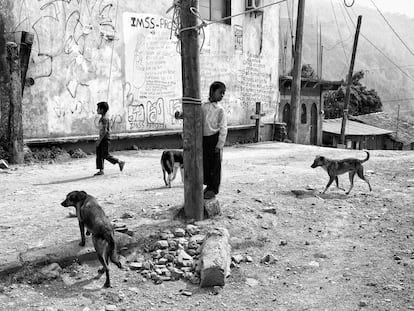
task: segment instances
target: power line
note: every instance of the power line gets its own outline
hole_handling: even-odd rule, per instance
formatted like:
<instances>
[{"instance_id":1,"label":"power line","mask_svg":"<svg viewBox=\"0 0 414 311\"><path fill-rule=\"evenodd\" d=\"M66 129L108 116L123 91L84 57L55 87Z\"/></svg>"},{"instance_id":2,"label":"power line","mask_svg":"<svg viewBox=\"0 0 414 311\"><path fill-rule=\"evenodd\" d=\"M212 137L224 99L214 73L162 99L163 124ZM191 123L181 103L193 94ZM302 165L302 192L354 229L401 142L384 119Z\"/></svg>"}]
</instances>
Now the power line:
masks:
<instances>
[{"instance_id":1,"label":"power line","mask_svg":"<svg viewBox=\"0 0 414 311\"><path fill-rule=\"evenodd\" d=\"M408 46L396 31L388 21L386 18L376 5L373 0L371 0L372 3L375 7L379 13L383 18L387 24L391 29L393 32L401 42L414 57L414 53Z\"/></svg>"},{"instance_id":2,"label":"power line","mask_svg":"<svg viewBox=\"0 0 414 311\"><path fill-rule=\"evenodd\" d=\"M343 51L345 56L346 62L347 64L348 57L346 53L345 46L344 46L342 37L338 23L336 15L333 4L332 0L330 0L332 9L336 24L338 32L340 39L341 44L342 42Z\"/></svg>"},{"instance_id":3,"label":"power line","mask_svg":"<svg viewBox=\"0 0 414 311\"><path fill-rule=\"evenodd\" d=\"M369 71L380 70L390 69L394 69L394 65L393 67L379 67L369 68ZM411 65L400 65L400 68L405 68L414 67L414 64L409 64Z\"/></svg>"},{"instance_id":4,"label":"power line","mask_svg":"<svg viewBox=\"0 0 414 311\"><path fill-rule=\"evenodd\" d=\"M414 97L410 98L407 98L397 99L381 100L381 102L396 102L409 101L413 101L414 99Z\"/></svg>"},{"instance_id":5,"label":"power line","mask_svg":"<svg viewBox=\"0 0 414 311\"><path fill-rule=\"evenodd\" d=\"M351 38L352 38L352 33L349 37L341 41L337 41L333 46L328 48L328 47L323 48L325 49L325 51L329 51L334 49L340 44L342 44L347 41Z\"/></svg>"},{"instance_id":6,"label":"power line","mask_svg":"<svg viewBox=\"0 0 414 311\"><path fill-rule=\"evenodd\" d=\"M345 10L346 12L346 9L340 5L339 5L341 13L344 18L344 20L346 24L350 34L351 37L352 35L355 31L356 30L351 29L351 28L348 23L344 13L343 11Z\"/></svg>"},{"instance_id":7,"label":"power line","mask_svg":"<svg viewBox=\"0 0 414 311\"><path fill-rule=\"evenodd\" d=\"M414 82L414 78L412 77L406 72L388 56L379 48L373 43L362 33L359 34L370 44L379 52L390 62L397 68L406 76L412 81ZM346 12L352 24L355 26L354 22L348 11L346 9ZM352 12L356 15L354 11ZM351 9L352 11L352 8Z\"/></svg>"}]
</instances>

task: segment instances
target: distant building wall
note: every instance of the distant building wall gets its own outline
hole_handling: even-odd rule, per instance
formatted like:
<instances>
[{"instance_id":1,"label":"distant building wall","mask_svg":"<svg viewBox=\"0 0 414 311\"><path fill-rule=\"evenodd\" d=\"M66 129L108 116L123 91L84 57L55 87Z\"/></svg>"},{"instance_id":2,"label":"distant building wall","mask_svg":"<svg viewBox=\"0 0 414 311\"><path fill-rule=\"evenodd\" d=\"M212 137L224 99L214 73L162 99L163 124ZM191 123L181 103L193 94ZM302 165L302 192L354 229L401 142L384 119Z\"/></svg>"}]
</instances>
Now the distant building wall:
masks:
<instances>
[{"instance_id":1,"label":"distant building wall","mask_svg":"<svg viewBox=\"0 0 414 311\"><path fill-rule=\"evenodd\" d=\"M9 6L0 8L8 11L12 21L8 26L9 39L19 41L20 30L34 33L34 39L27 77L34 84L25 88L23 99L24 138L60 137L97 134L96 102L108 101L110 105L109 115L113 133L128 133L166 129L180 129L183 123L174 119L174 112L181 109L182 86L181 81L181 61L176 38L171 31L172 11L165 13L173 2L169 0L151 1L147 0L49 1L32 1L17 0L7 2ZM202 45L200 58L201 76L201 100L207 100L210 82L221 79L228 87L223 101L230 125L248 124L253 122L249 117L254 113L255 102L260 101L265 114L263 121L273 121L277 108L278 80L279 4L265 8L263 14L249 13L232 18L231 25L216 22L204 28L205 38L199 38ZM245 11L245 0L232 0L230 11L234 14ZM272 3L267 0L263 4Z\"/></svg>"},{"instance_id":2,"label":"distant building wall","mask_svg":"<svg viewBox=\"0 0 414 311\"><path fill-rule=\"evenodd\" d=\"M303 144L322 145L322 126L323 120L320 87L316 88L302 88L301 91L299 112L300 114L298 126L298 143ZM291 91L290 87L286 88L281 87L281 96L279 108L279 114L278 121L288 123L288 130L290 122L288 118L288 114L290 117L291 97ZM315 120L312 119L313 114L311 113L314 105L316 108L316 115L314 115ZM288 104L289 114L286 113L287 107ZM316 134L316 139L311 136ZM318 128L314 129L315 125ZM312 135L312 130L314 131Z\"/></svg>"}]
</instances>

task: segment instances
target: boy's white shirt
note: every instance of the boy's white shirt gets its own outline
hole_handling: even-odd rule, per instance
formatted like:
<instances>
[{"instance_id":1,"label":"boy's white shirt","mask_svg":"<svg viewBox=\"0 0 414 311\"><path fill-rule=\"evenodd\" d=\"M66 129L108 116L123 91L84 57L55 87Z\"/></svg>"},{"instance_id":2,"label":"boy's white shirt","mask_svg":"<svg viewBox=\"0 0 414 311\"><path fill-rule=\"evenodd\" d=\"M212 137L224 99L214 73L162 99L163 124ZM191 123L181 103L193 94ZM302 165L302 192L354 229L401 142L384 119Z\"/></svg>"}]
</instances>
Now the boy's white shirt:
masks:
<instances>
[{"instance_id":1,"label":"boy's white shirt","mask_svg":"<svg viewBox=\"0 0 414 311\"><path fill-rule=\"evenodd\" d=\"M225 111L223 106L216 102L208 102L203 103L202 108L204 116L203 121L204 119L203 126L203 136L210 136L219 133L218 141L216 147L222 149L224 146L228 131L227 126L227 120Z\"/></svg>"}]
</instances>

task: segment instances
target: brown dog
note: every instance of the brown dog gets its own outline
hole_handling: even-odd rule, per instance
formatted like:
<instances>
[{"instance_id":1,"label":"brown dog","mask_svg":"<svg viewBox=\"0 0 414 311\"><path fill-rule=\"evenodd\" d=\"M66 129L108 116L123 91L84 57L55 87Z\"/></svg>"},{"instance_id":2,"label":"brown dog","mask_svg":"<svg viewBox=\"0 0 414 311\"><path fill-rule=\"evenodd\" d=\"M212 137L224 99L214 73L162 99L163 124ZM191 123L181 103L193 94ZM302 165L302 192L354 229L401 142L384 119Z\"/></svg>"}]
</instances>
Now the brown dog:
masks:
<instances>
[{"instance_id":1,"label":"brown dog","mask_svg":"<svg viewBox=\"0 0 414 311\"><path fill-rule=\"evenodd\" d=\"M324 194L330 186L335 179L337 188L345 191L345 189L339 187L338 175L340 175L349 172L350 187L346 194L349 194L353 187L355 174L356 174L363 180L368 184L370 192L372 189L368 180L364 175L362 163L366 162L369 159L370 155L368 151L364 151L367 153L367 157L363 161L355 158L349 158L341 160L337 160L329 159L323 156L316 156L315 160L311 166L313 168L320 166L327 172L329 176L329 180L322 194Z\"/></svg>"},{"instance_id":2,"label":"brown dog","mask_svg":"<svg viewBox=\"0 0 414 311\"><path fill-rule=\"evenodd\" d=\"M166 186L171 188L171 182L175 179L177 172L178 168L180 169L181 179L183 182L184 174L183 155L183 151L179 150L166 150L162 152L161 161L161 165L163 173L163 178ZM166 179L166 173L169 176Z\"/></svg>"},{"instance_id":3,"label":"brown dog","mask_svg":"<svg viewBox=\"0 0 414 311\"><path fill-rule=\"evenodd\" d=\"M105 272L106 274L106 281L103 287L110 287L109 264L108 258L121 269L121 264L116 253L116 249L114 237L114 230L112 225L95 198L83 191L73 191L68 193L66 199L60 204L65 207L74 206L76 209L76 214L78 219L81 236L81 242L79 243L80 247L85 245L85 226L87 230L86 235L92 234L92 240L99 260L104 268L97 271L101 274Z\"/></svg>"}]
</instances>

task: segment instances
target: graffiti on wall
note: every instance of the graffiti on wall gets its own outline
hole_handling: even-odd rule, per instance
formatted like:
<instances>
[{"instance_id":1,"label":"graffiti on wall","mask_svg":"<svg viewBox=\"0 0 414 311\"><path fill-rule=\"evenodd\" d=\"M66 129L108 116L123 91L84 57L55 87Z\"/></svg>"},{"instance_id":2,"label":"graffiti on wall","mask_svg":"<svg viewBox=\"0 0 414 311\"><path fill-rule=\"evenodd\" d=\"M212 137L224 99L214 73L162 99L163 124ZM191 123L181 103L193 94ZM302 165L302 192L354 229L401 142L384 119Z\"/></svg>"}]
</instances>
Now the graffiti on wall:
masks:
<instances>
[{"instance_id":1,"label":"graffiti on wall","mask_svg":"<svg viewBox=\"0 0 414 311\"><path fill-rule=\"evenodd\" d=\"M126 11L123 15L123 29L125 44L125 77L128 82L128 91L127 130L172 128L181 125L174 117L174 112L181 109L181 67L180 56L176 50L176 38L170 38L172 24L170 20L158 15L130 13Z\"/></svg>"},{"instance_id":2,"label":"graffiti on wall","mask_svg":"<svg viewBox=\"0 0 414 311\"><path fill-rule=\"evenodd\" d=\"M261 102L264 106L264 108L270 104L271 100L272 90L271 79L271 75L266 69L267 66L262 60L259 56L248 54L243 63L243 67L240 71L239 78L240 76L241 96L242 102L252 104L252 103Z\"/></svg>"},{"instance_id":3,"label":"graffiti on wall","mask_svg":"<svg viewBox=\"0 0 414 311\"><path fill-rule=\"evenodd\" d=\"M177 49L177 39L171 35L171 20L160 15L124 12L116 7L118 0L19 0L21 4L15 6L18 23L14 29L34 32L35 37L28 74L36 83L25 94L32 122L27 122L27 127L42 122L46 124L43 136L51 134L88 134L95 133L93 126L96 122L96 105L98 101L109 99L113 132L138 131L181 128L183 122L174 118L175 111L182 110L181 98L182 94L181 59ZM222 80L229 86L223 103L232 124L244 124L252 122L249 117L255 102L262 101L264 111L270 108L273 91L272 70L267 58L263 59L260 55L247 54L243 49L244 30L241 26L231 28L213 24L205 30L211 38L224 37L230 39L223 45L223 40L207 39L200 56L200 84L203 101L207 98L209 85L216 80ZM117 13L120 24L116 25ZM38 105L44 108L34 110ZM40 134L31 128L32 133ZM123 36L118 35L123 30Z\"/></svg>"},{"instance_id":4,"label":"graffiti on wall","mask_svg":"<svg viewBox=\"0 0 414 311\"><path fill-rule=\"evenodd\" d=\"M110 52L117 37L115 26L116 22L116 1L100 0L40 0L36 1L22 0L14 6L19 13L15 14L17 22L13 30L17 33L21 30L32 32L34 36L28 75L34 82L34 87L26 92L27 101L36 104L36 92L49 93L47 104L54 114L49 114L49 123L61 123L70 116L69 120L89 118L92 122L96 115L95 98L106 98L109 75Z\"/></svg>"}]
</instances>

